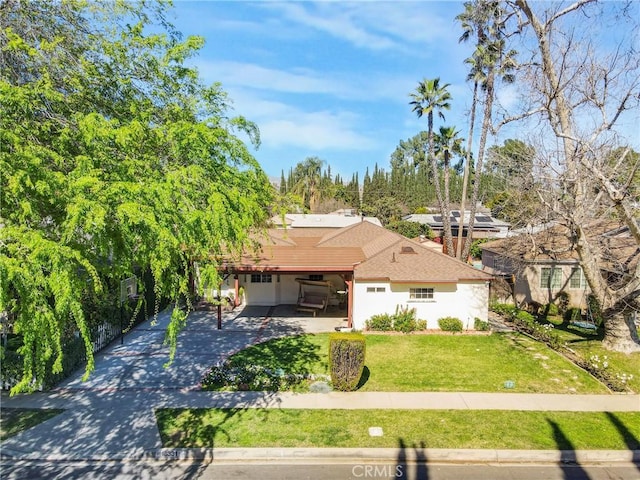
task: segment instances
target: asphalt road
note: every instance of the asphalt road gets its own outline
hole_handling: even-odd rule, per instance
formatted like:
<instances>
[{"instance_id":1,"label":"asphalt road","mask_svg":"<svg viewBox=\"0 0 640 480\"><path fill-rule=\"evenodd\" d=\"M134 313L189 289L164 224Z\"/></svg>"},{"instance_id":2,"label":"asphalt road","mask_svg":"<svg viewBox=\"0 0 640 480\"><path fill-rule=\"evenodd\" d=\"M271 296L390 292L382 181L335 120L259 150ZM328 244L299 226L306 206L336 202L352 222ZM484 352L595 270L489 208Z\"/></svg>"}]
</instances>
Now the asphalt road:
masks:
<instances>
[{"instance_id":1,"label":"asphalt road","mask_svg":"<svg viewBox=\"0 0 640 480\"><path fill-rule=\"evenodd\" d=\"M222 464L218 463L137 461L133 462L79 462L1 461L0 466L0 478L5 479L106 479L127 480L140 479L167 480L180 479L223 480L227 479L240 480L347 480L370 479L435 480L632 480L640 480L640 466L628 463L608 465L507 465L414 464L381 463L377 464L333 463L294 463L290 464L238 463Z\"/></svg>"}]
</instances>

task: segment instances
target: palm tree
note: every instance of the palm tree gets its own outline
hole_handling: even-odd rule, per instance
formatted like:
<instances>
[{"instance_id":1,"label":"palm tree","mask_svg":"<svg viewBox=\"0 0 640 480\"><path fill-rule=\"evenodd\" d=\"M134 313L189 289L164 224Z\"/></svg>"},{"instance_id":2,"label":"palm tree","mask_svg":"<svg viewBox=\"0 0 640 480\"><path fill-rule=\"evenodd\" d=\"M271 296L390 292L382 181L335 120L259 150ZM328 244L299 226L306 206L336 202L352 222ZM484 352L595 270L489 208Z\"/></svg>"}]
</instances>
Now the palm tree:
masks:
<instances>
[{"instance_id":1,"label":"palm tree","mask_svg":"<svg viewBox=\"0 0 640 480\"><path fill-rule=\"evenodd\" d=\"M439 180L438 165L434 150L433 116L436 112L444 121L444 115L441 110L449 110L451 97L447 89L449 84L440 85L440 78L433 79L425 79L419 83L415 92L410 94L412 109L420 119L423 115L427 115L428 137L428 156L430 160L433 174L433 179L440 210L443 220L444 235L448 254L454 256L450 219L449 214L450 208L449 203L445 201Z\"/></svg>"},{"instance_id":2,"label":"palm tree","mask_svg":"<svg viewBox=\"0 0 640 480\"><path fill-rule=\"evenodd\" d=\"M455 127L449 127L441 126L438 133L435 136L435 153L437 157L441 157L443 161L444 181L444 203L450 206L450 160L452 154L461 155L465 154L462 145L463 139L458 136L460 132L456 131Z\"/></svg>"},{"instance_id":3,"label":"palm tree","mask_svg":"<svg viewBox=\"0 0 640 480\"><path fill-rule=\"evenodd\" d=\"M472 67L468 78L474 82L474 97L470 127L467 163L465 167L466 178L463 177L463 203L466 199L466 186L468 182L468 170L470 166L471 142L475 120L475 109L478 99L478 85L482 89L484 100L484 111L475 170L475 179L472 193L468 231L463 251L459 254L459 258L464 259L469 255L471 244L475 214L479 193L480 180L488 133L492 123L492 110L495 97L495 86L497 77L508 84L514 80L511 72L515 66L514 58L516 52L512 51L505 52L504 28L505 14L500 2L493 0L475 0L465 3L465 12L455 17L462 23L463 32L459 41L467 41L475 32L476 38L476 48L472 57L466 62ZM459 236L458 249L461 245L461 230Z\"/></svg>"},{"instance_id":4,"label":"palm tree","mask_svg":"<svg viewBox=\"0 0 640 480\"><path fill-rule=\"evenodd\" d=\"M294 183L292 189L292 193L300 195L303 199L305 207L314 212L320 202L320 193L319 189L322 179L321 171L324 161L317 157L308 157L302 163L298 163L293 171Z\"/></svg>"}]
</instances>

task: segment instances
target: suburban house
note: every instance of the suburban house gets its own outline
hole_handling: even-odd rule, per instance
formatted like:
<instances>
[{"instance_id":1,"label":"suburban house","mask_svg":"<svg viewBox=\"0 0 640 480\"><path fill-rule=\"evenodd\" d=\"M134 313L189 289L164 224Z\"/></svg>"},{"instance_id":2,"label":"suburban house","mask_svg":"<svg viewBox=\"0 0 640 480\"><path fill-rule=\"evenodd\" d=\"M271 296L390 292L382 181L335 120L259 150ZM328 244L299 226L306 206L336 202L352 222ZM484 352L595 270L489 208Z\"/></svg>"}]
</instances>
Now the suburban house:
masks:
<instances>
[{"instance_id":1,"label":"suburban house","mask_svg":"<svg viewBox=\"0 0 640 480\"><path fill-rule=\"evenodd\" d=\"M554 302L562 291L568 295L570 306L586 309L590 290L586 282L568 229L560 224L556 224L532 234L523 234L493 241L481 245L483 270L506 281L509 287L496 294L502 302L511 296L516 305L522 306L538 304L542 305ZM586 230L593 241L597 241L605 254L603 261L603 270L610 283L631 273L637 264L640 254L640 250L625 227L614 221L595 221ZM498 287L502 282L494 282L494 287Z\"/></svg>"},{"instance_id":2,"label":"suburban house","mask_svg":"<svg viewBox=\"0 0 640 480\"><path fill-rule=\"evenodd\" d=\"M328 214L287 214L283 216L277 215L271 218L271 223L274 228L339 228L344 227L358 223L364 220L382 226L380 221L374 217L360 216L355 210L345 209Z\"/></svg>"},{"instance_id":3,"label":"suburban house","mask_svg":"<svg viewBox=\"0 0 640 480\"><path fill-rule=\"evenodd\" d=\"M243 288L245 304L273 306L283 304L297 305L298 310L316 315L331 310L344 309L348 327L363 329L367 319L376 314L396 312L396 308L416 308L417 318L427 320L427 328L438 328L438 319L445 316L458 317L467 328L473 328L475 317L487 321L490 275L373 223L360 219L357 223L341 228L306 228L270 229L258 238L260 249L255 253L247 253L237 260L223 264L222 295L237 294Z\"/></svg>"},{"instance_id":4,"label":"suburban house","mask_svg":"<svg viewBox=\"0 0 640 480\"><path fill-rule=\"evenodd\" d=\"M487 212L476 212L474 219L473 239L490 238L503 238L507 236L511 224L495 218ZM444 236L444 227L442 215L438 213L434 214L413 214L403 217L404 220L428 225L434 233L436 238ZM450 213L450 220L453 236L457 236L461 223L463 230L463 236L467 237L467 227L469 223L471 212L467 210L462 217L460 210L452 210Z\"/></svg>"}]
</instances>

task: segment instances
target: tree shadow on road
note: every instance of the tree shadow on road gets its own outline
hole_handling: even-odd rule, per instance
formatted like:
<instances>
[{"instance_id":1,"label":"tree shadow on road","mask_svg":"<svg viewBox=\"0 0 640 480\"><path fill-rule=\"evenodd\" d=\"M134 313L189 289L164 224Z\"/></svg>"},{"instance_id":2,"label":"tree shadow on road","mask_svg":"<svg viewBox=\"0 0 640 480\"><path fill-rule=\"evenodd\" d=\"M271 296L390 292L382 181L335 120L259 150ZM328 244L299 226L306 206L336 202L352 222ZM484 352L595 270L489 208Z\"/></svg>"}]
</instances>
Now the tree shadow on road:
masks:
<instances>
[{"instance_id":1,"label":"tree shadow on road","mask_svg":"<svg viewBox=\"0 0 640 480\"><path fill-rule=\"evenodd\" d=\"M396 479L407 480L411 479L422 480L428 480L429 476L425 443L421 441L418 447L414 442L409 448L401 437L398 441L398 453L396 459L395 471L393 473ZM415 470L413 475L409 474L411 469Z\"/></svg>"},{"instance_id":2,"label":"tree shadow on road","mask_svg":"<svg viewBox=\"0 0 640 480\"><path fill-rule=\"evenodd\" d=\"M552 429L553 435L557 448L560 452L559 466L563 473L564 478L567 480L575 480L588 479L590 478L587 472L583 469L579 463L574 446L557 423L548 419L547 420Z\"/></svg>"}]
</instances>

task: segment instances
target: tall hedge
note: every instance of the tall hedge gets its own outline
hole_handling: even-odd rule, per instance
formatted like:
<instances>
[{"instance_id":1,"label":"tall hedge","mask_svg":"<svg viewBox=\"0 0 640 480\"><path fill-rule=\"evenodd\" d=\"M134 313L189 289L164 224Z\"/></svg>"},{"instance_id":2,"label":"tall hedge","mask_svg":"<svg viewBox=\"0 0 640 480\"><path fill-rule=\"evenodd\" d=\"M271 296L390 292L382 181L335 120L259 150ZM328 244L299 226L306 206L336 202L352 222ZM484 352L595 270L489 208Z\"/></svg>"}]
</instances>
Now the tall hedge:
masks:
<instances>
[{"instance_id":1,"label":"tall hedge","mask_svg":"<svg viewBox=\"0 0 640 480\"><path fill-rule=\"evenodd\" d=\"M342 391L354 391L357 387L363 372L365 359L365 352L366 348L364 335L357 333L331 333L329 340L330 372L334 390Z\"/></svg>"}]
</instances>

